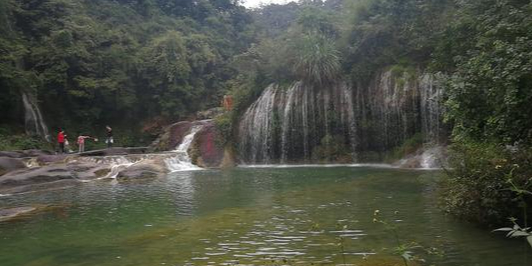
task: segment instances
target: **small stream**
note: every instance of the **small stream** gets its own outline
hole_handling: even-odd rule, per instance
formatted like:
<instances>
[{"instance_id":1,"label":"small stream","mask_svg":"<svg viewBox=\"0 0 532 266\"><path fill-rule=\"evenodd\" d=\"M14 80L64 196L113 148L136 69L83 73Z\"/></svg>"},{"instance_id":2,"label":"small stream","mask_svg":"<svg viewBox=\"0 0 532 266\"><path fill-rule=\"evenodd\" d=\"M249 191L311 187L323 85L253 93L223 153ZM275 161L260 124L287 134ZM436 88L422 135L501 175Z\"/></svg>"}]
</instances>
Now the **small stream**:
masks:
<instances>
[{"instance_id":1,"label":"small stream","mask_svg":"<svg viewBox=\"0 0 532 266\"><path fill-rule=\"evenodd\" d=\"M442 214L436 206L437 182L442 176L438 171L416 171L362 166L352 167L322 167L238 168L227 171L210 170L173 172L161 179L139 182L119 183L108 180L100 180L69 189L0 198L0 208L52 203L53 210L20 220L0 223L0 265L63 266L100 265L298 265L393 265L403 263L393 250L396 245L394 236L381 224L373 222L375 210L379 210L379 218L396 226L401 243L414 242L425 249L436 248L443 256L427 254L422 248L413 249L414 253L427 262L415 265L480 266L519 266L532 265L532 256L526 241L506 239L503 235L456 221Z\"/></svg>"}]
</instances>

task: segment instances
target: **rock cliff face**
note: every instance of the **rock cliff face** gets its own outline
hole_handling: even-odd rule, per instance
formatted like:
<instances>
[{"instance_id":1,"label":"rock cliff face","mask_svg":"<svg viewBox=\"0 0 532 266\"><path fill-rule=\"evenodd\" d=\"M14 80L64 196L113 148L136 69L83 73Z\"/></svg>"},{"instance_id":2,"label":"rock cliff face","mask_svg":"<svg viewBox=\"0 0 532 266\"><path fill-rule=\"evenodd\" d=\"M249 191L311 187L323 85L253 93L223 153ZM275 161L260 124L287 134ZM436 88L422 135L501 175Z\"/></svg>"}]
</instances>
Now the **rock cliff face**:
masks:
<instances>
[{"instance_id":1,"label":"rock cliff face","mask_svg":"<svg viewBox=\"0 0 532 266\"><path fill-rule=\"evenodd\" d=\"M197 133L192 146L193 151L191 153L192 162L201 167L220 167L224 156L224 148L220 146L218 133L214 123L211 121L205 124L203 128Z\"/></svg>"},{"instance_id":2,"label":"rock cliff face","mask_svg":"<svg viewBox=\"0 0 532 266\"><path fill-rule=\"evenodd\" d=\"M192 131L195 127L199 131L193 136L192 143L188 151L193 163L201 167L213 168L220 167L224 158L224 147L220 145L218 132L214 123L213 120L202 120L200 121L185 121L176 123L167 127L163 134L150 146L150 150L155 151L168 151L175 150L177 146L184 141L184 137Z\"/></svg>"},{"instance_id":3,"label":"rock cliff face","mask_svg":"<svg viewBox=\"0 0 532 266\"><path fill-rule=\"evenodd\" d=\"M190 130L194 123L187 121L183 121L171 125L166 128L161 136L151 144L149 150L153 152L174 150L177 146L183 139Z\"/></svg>"},{"instance_id":4,"label":"rock cliff face","mask_svg":"<svg viewBox=\"0 0 532 266\"><path fill-rule=\"evenodd\" d=\"M258 100L250 106L241 119L238 133L240 162L252 164L285 163L352 162L382 162L394 150L417 139L416 145L435 146L445 141L447 135L442 120L442 110L440 103L442 93L438 75L419 72L415 73L390 69L375 74L374 78L365 84L351 84L344 82L318 87L298 82L287 88L282 88L274 84L266 88Z\"/></svg>"}]
</instances>

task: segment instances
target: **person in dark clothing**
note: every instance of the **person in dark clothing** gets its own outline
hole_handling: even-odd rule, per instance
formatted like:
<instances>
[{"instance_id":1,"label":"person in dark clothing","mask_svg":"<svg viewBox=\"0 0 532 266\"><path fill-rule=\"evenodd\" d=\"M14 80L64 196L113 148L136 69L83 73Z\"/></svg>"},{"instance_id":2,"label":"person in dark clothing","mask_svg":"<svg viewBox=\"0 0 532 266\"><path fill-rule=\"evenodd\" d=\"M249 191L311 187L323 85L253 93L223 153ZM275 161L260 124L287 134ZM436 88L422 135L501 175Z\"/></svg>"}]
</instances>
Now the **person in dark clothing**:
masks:
<instances>
[{"instance_id":1,"label":"person in dark clothing","mask_svg":"<svg viewBox=\"0 0 532 266\"><path fill-rule=\"evenodd\" d=\"M65 141L67 136L62 129L59 129L59 132L57 137L57 141L59 145L59 150L61 153L65 153Z\"/></svg>"},{"instance_id":2,"label":"person in dark clothing","mask_svg":"<svg viewBox=\"0 0 532 266\"><path fill-rule=\"evenodd\" d=\"M107 132L107 136L106 143L108 148L112 147L113 142L114 144L113 135L112 129L111 127L107 125L106 128Z\"/></svg>"}]
</instances>

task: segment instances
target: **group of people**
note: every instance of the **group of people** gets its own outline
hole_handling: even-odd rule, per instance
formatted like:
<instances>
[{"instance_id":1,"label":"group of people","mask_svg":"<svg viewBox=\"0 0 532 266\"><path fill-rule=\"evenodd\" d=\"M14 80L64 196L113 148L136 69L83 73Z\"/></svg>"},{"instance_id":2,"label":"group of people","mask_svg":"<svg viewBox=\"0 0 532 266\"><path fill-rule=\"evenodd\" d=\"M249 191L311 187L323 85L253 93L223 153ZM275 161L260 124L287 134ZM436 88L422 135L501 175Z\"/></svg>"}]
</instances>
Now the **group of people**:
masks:
<instances>
[{"instance_id":1,"label":"group of people","mask_svg":"<svg viewBox=\"0 0 532 266\"><path fill-rule=\"evenodd\" d=\"M59 147L59 152L61 153L65 153L65 147L69 147L69 143L67 137L64 130L63 129L59 129L59 134L58 132L57 140ZM77 142L79 154L80 153L85 151L85 140L90 139L96 142L98 141L98 139L87 135L79 134L78 133ZM112 129L110 126L106 126L106 129L107 135L105 143L107 144L107 148L110 148L114 142Z\"/></svg>"}]
</instances>

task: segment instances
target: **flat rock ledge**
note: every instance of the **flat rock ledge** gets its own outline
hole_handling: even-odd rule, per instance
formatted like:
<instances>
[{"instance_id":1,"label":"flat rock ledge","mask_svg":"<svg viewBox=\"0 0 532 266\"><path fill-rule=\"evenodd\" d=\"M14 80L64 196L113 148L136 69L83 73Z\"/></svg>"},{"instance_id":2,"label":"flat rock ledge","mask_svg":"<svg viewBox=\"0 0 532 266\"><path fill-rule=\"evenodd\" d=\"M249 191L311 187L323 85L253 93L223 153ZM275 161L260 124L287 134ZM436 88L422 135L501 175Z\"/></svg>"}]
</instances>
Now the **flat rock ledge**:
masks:
<instances>
[{"instance_id":1,"label":"flat rock ledge","mask_svg":"<svg viewBox=\"0 0 532 266\"><path fill-rule=\"evenodd\" d=\"M85 162L70 162L68 163L59 163L47 165L40 167L16 170L0 176L0 194L5 194L24 193L28 192L62 188L74 186L88 180L92 180L104 177L110 172L110 166L108 165Z\"/></svg>"}]
</instances>

